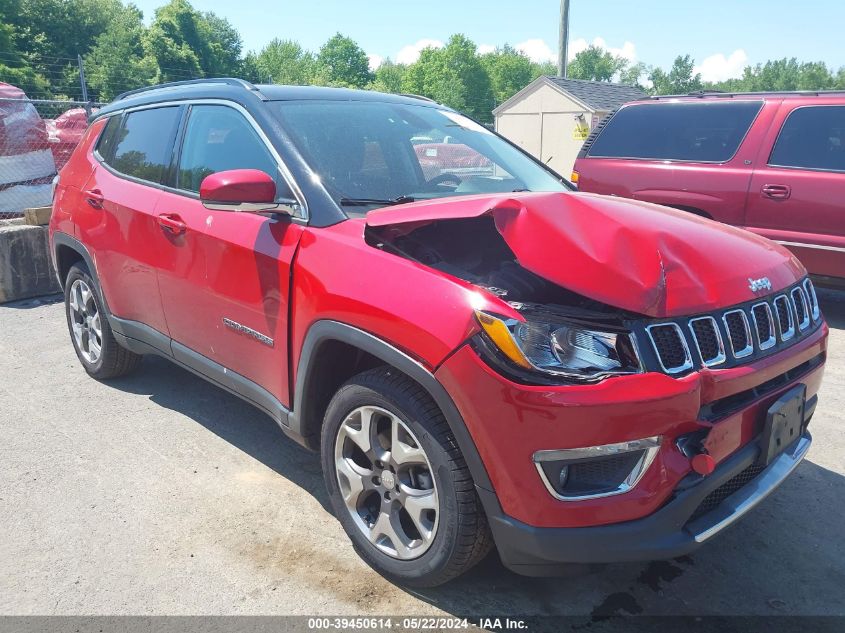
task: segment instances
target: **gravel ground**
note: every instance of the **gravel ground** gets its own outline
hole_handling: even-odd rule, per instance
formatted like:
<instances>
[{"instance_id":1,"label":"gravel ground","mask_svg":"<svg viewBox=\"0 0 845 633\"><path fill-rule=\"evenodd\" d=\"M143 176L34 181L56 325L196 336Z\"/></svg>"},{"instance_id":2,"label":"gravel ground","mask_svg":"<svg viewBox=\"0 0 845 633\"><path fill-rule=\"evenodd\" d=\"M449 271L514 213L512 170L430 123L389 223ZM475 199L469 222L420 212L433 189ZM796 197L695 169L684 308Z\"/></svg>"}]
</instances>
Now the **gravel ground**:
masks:
<instances>
[{"instance_id":1,"label":"gravel ground","mask_svg":"<svg viewBox=\"0 0 845 633\"><path fill-rule=\"evenodd\" d=\"M159 358L147 358L138 374L106 384L87 378L73 354L58 297L0 306L0 573L0 614L114 615L201 614L347 614L576 615L587 623L611 614L696 615L844 614L845 554L840 528L845 522L845 396L845 293L822 292L821 302L832 329L826 377L813 425L815 441L807 459L780 489L743 521L691 556L669 562L607 566L591 574L561 579L526 579L506 571L494 555L459 581L435 590L407 591L385 581L360 562L328 509L317 458L285 438L271 420L246 404Z\"/></svg>"}]
</instances>

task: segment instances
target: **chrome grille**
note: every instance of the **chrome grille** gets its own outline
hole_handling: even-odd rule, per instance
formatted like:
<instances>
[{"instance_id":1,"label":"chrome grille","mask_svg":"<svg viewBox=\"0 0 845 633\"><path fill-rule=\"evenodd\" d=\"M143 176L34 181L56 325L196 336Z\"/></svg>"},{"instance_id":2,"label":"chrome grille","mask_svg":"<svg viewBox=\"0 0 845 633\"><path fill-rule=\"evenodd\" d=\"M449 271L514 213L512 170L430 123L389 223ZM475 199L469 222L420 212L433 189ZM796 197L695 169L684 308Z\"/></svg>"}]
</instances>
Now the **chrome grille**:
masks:
<instances>
[{"instance_id":1,"label":"chrome grille","mask_svg":"<svg viewBox=\"0 0 845 633\"><path fill-rule=\"evenodd\" d=\"M791 296L797 319L798 329L803 330L807 328L810 324L810 316L806 298L803 291L800 287L796 287L791 292Z\"/></svg>"},{"instance_id":2,"label":"chrome grille","mask_svg":"<svg viewBox=\"0 0 845 633\"><path fill-rule=\"evenodd\" d=\"M813 321L817 321L820 316L820 309L814 286L810 279L806 279L803 284L803 288L809 302L810 311Z\"/></svg>"},{"instance_id":3,"label":"chrome grille","mask_svg":"<svg viewBox=\"0 0 845 633\"><path fill-rule=\"evenodd\" d=\"M706 316L695 318L690 320L690 329L693 335L693 339L703 363L707 366L714 366L723 363L726 359L723 341L716 320L712 317Z\"/></svg>"},{"instance_id":4,"label":"chrome grille","mask_svg":"<svg viewBox=\"0 0 845 633\"><path fill-rule=\"evenodd\" d=\"M757 335L757 342L760 350L765 350L772 347L777 343L776 338L773 318L771 309L768 303L764 302L753 305L751 311Z\"/></svg>"},{"instance_id":5,"label":"chrome grille","mask_svg":"<svg viewBox=\"0 0 845 633\"><path fill-rule=\"evenodd\" d=\"M692 360L687 344L680 327L674 323L653 325L646 328L654 346L663 369L668 373L676 373L692 368Z\"/></svg>"},{"instance_id":6,"label":"chrome grille","mask_svg":"<svg viewBox=\"0 0 845 633\"><path fill-rule=\"evenodd\" d=\"M744 304L722 312L647 325L646 329L661 367L666 373L677 374L697 366L713 367L721 365L730 366L750 362L767 353L776 351L800 338L822 319L812 282L807 278L802 283L754 303Z\"/></svg>"},{"instance_id":7,"label":"chrome grille","mask_svg":"<svg viewBox=\"0 0 845 633\"><path fill-rule=\"evenodd\" d=\"M753 343L748 318L746 314L743 310L734 310L725 313L723 317L732 353L735 358L743 358L753 353Z\"/></svg>"},{"instance_id":8,"label":"chrome grille","mask_svg":"<svg viewBox=\"0 0 845 633\"><path fill-rule=\"evenodd\" d=\"M790 302L786 295L780 295L775 299L774 303L779 325L779 329L781 341L786 341L792 338L795 334L795 320Z\"/></svg>"}]
</instances>

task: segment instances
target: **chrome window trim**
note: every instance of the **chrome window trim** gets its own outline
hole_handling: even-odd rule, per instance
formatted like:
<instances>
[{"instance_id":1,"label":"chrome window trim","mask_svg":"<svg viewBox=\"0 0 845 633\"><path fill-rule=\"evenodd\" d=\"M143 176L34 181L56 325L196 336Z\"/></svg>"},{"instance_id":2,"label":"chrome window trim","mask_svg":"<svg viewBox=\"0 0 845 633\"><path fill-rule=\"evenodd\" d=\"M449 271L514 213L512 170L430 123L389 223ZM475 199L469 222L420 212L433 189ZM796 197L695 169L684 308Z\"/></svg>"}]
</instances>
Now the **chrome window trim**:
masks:
<instances>
[{"instance_id":1,"label":"chrome window trim","mask_svg":"<svg viewBox=\"0 0 845 633\"><path fill-rule=\"evenodd\" d=\"M792 339L796 334L794 310L791 300L786 294L780 294L774 298L773 302L778 318L778 330L779 330L782 342ZM781 298L785 301L787 311L789 327L786 332L782 332L780 324L780 314L781 310L777 303Z\"/></svg>"},{"instance_id":2,"label":"chrome window trim","mask_svg":"<svg viewBox=\"0 0 845 633\"><path fill-rule=\"evenodd\" d=\"M258 124L246 108L235 102L225 99L215 98L189 99L163 101L130 107L110 113L109 116L128 114L137 111L162 107L201 105L215 105L229 107L239 112L253 128L267 149L276 161L279 172L283 179L292 191L302 212L291 217L298 221L307 223L310 215L306 199L292 173L264 131ZM110 172L122 178L127 178L139 183L156 187L174 193L199 200L197 193L182 189L179 189L140 179L119 172L102 161L100 163L109 168Z\"/></svg>"},{"instance_id":3,"label":"chrome window trim","mask_svg":"<svg viewBox=\"0 0 845 633\"><path fill-rule=\"evenodd\" d=\"M774 325L773 315L768 302L760 302L751 306L751 315L754 322L755 329L760 350L767 350L777 344L776 331ZM756 309L761 306L765 309L767 318L769 323L769 328L770 336L766 341L760 340L760 331L757 319Z\"/></svg>"},{"instance_id":4,"label":"chrome window trim","mask_svg":"<svg viewBox=\"0 0 845 633\"><path fill-rule=\"evenodd\" d=\"M800 286L797 286L790 291L791 302L795 312L797 326L799 331L803 331L809 327L811 323L811 317L808 302L803 290ZM805 317L803 321L798 322L798 309L795 297L796 291L799 295L804 310Z\"/></svg>"},{"instance_id":5,"label":"chrome window trim","mask_svg":"<svg viewBox=\"0 0 845 633\"><path fill-rule=\"evenodd\" d=\"M688 344L681 328L677 323L669 322L649 325L645 328L650 339L658 361L662 369L669 374L675 374L693 368L692 359ZM671 368L667 368L663 363L656 343L652 334L652 329L661 327L674 327L677 332L682 344L685 356L685 361L683 365Z\"/></svg>"},{"instance_id":6,"label":"chrome window trim","mask_svg":"<svg viewBox=\"0 0 845 633\"><path fill-rule=\"evenodd\" d=\"M732 355L737 359L743 358L752 354L754 350L753 339L748 318L744 310L740 309L736 309L725 312L722 316L722 320L724 324L727 337L730 344ZM734 346L734 342L730 334L730 328L728 322L728 317L733 314L740 314L742 318L748 343L746 347L740 350L736 350Z\"/></svg>"},{"instance_id":7,"label":"chrome window trim","mask_svg":"<svg viewBox=\"0 0 845 633\"><path fill-rule=\"evenodd\" d=\"M645 474L659 452L662 438L658 435L646 438L613 444L571 449L545 450L537 451L532 455L532 459L543 483L547 490L555 499L568 502L589 500L614 496L628 492L636 486ZM642 450L646 451L626 478L616 489L605 492L585 495L569 496L559 494L550 483L541 464L550 461L575 460L622 454Z\"/></svg>"},{"instance_id":8,"label":"chrome window trim","mask_svg":"<svg viewBox=\"0 0 845 633\"><path fill-rule=\"evenodd\" d=\"M690 319L688 324L696 349L703 364L708 367L719 365L725 362L727 358L725 351L724 342L717 322L715 318L711 316L704 316ZM698 339L692 324L699 321L711 321L717 339L719 350L719 354L713 359L709 361L704 361Z\"/></svg>"},{"instance_id":9,"label":"chrome window trim","mask_svg":"<svg viewBox=\"0 0 845 633\"><path fill-rule=\"evenodd\" d=\"M809 299L810 297L813 304L812 313L812 317L813 321L817 321L821 316L819 303L818 300L814 285L808 277L803 283L803 287Z\"/></svg>"}]
</instances>

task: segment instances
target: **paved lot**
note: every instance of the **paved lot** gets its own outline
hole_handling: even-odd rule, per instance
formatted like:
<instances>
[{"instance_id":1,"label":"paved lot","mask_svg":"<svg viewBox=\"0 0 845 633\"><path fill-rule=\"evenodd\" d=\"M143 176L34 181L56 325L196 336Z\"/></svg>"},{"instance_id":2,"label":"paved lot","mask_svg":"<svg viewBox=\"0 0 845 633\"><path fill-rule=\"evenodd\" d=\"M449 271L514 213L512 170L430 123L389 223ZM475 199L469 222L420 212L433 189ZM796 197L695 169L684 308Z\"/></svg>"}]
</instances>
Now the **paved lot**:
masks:
<instances>
[{"instance_id":1,"label":"paved lot","mask_svg":"<svg viewBox=\"0 0 845 633\"><path fill-rule=\"evenodd\" d=\"M161 359L147 358L139 374L106 385L89 379L78 364L67 335L62 306L53 298L0 307L0 614L488 614L501 615L575 614L589 620L614 613L675 614L844 614L845 552L842 536L845 513L845 293L823 293L822 304L832 327L830 363L813 426L815 441L808 458L791 479L747 519L692 556L673 562L610 566L590 575L565 579L526 579L507 572L493 556L465 578L444 588L411 592L387 583L359 561L327 507L317 458L286 440L270 420L247 405Z\"/></svg>"}]
</instances>

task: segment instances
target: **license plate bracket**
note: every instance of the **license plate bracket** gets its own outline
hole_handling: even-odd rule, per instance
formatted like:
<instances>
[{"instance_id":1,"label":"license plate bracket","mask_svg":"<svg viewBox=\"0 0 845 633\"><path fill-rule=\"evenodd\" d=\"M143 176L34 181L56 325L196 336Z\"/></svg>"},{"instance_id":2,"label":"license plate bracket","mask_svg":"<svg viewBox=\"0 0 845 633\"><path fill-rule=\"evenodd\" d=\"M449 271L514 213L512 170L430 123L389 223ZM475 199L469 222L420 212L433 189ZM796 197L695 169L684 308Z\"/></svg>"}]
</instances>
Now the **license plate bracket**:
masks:
<instances>
[{"instance_id":1,"label":"license plate bracket","mask_svg":"<svg viewBox=\"0 0 845 633\"><path fill-rule=\"evenodd\" d=\"M759 463L765 466L801 437L804 425L806 400L806 385L801 384L794 387L782 395L768 410L761 440Z\"/></svg>"}]
</instances>

